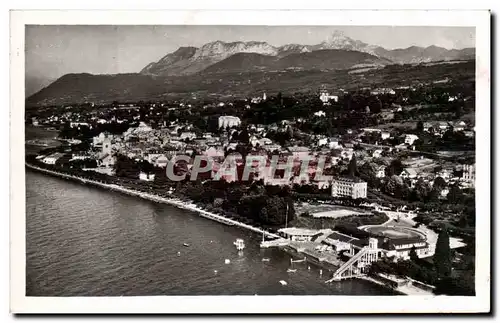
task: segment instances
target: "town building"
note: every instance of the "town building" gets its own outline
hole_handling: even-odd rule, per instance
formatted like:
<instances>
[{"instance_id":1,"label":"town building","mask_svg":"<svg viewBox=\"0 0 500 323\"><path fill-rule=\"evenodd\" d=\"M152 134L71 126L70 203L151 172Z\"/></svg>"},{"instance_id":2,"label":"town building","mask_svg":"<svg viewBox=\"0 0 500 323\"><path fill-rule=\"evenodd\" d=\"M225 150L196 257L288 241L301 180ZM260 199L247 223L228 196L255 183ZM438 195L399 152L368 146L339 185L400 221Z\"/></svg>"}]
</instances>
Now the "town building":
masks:
<instances>
[{"instance_id":1,"label":"town building","mask_svg":"<svg viewBox=\"0 0 500 323\"><path fill-rule=\"evenodd\" d=\"M376 168L376 172L375 174L376 178L381 178L385 177L386 173L385 175L386 166L382 165L381 165Z\"/></svg>"},{"instance_id":2,"label":"town building","mask_svg":"<svg viewBox=\"0 0 500 323\"><path fill-rule=\"evenodd\" d=\"M338 149L343 147L340 144L338 139L336 138L330 138L328 143L328 147L331 149Z\"/></svg>"},{"instance_id":3,"label":"town building","mask_svg":"<svg viewBox=\"0 0 500 323\"><path fill-rule=\"evenodd\" d=\"M241 121L239 117L229 116L220 116L218 120L218 124L219 128L230 128L234 126L239 126L241 123Z\"/></svg>"},{"instance_id":4,"label":"town building","mask_svg":"<svg viewBox=\"0 0 500 323\"><path fill-rule=\"evenodd\" d=\"M180 139L183 140L192 140L196 138L196 134L193 132L182 132L180 135Z\"/></svg>"},{"instance_id":5,"label":"town building","mask_svg":"<svg viewBox=\"0 0 500 323\"><path fill-rule=\"evenodd\" d=\"M104 141L106 139L110 139L111 141L114 137L114 136L106 132L101 132L99 135L92 138L93 141L92 144L95 148L96 147L100 146Z\"/></svg>"},{"instance_id":6,"label":"town building","mask_svg":"<svg viewBox=\"0 0 500 323\"><path fill-rule=\"evenodd\" d=\"M372 152L372 157L375 158L380 158L382 155L382 151L383 153L382 149L377 149Z\"/></svg>"},{"instance_id":7,"label":"town building","mask_svg":"<svg viewBox=\"0 0 500 323\"><path fill-rule=\"evenodd\" d=\"M322 117L326 116L326 113L323 111L321 110L314 113L314 115L318 117Z\"/></svg>"},{"instance_id":8,"label":"town building","mask_svg":"<svg viewBox=\"0 0 500 323\"><path fill-rule=\"evenodd\" d=\"M160 155L154 162L154 166L164 168L168 165L169 161L169 159L164 155Z\"/></svg>"},{"instance_id":9,"label":"town building","mask_svg":"<svg viewBox=\"0 0 500 323\"><path fill-rule=\"evenodd\" d=\"M395 93L395 91L391 88L379 88L374 90L373 90L369 93L372 95L389 94L394 95Z\"/></svg>"},{"instance_id":10,"label":"town building","mask_svg":"<svg viewBox=\"0 0 500 323\"><path fill-rule=\"evenodd\" d=\"M414 142L420 138L416 135L412 134L407 134L403 136L405 136L404 142L409 145L413 145Z\"/></svg>"},{"instance_id":11,"label":"town building","mask_svg":"<svg viewBox=\"0 0 500 323\"><path fill-rule=\"evenodd\" d=\"M408 178L413 179L417 177L418 175L415 169L411 168L406 168L401 172L400 177L404 178Z\"/></svg>"},{"instance_id":12,"label":"town building","mask_svg":"<svg viewBox=\"0 0 500 323\"><path fill-rule=\"evenodd\" d=\"M294 147L289 147L288 150L293 154L291 155L295 158L304 158L309 155L310 150L308 147L298 146L292 146Z\"/></svg>"},{"instance_id":13,"label":"town building","mask_svg":"<svg viewBox=\"0 0 500 323\"><path fill-rule=\"evenodd\" d=\"M338 96L332 95L331 95L326 91L322 90L320 93L319 99L324 103L322 104L329 104L330 100L332 100L336 102L338 102Z\"/></svg>"},{"instance_id":14,"label":"town building","mask_svg":"<svg viewBox=\"0 0 500 323\"><path fill-rule=\"evenodd\" d=\"M332 189L331 193L334 197L338 196L343 197L350 197L354 199L361 198L367 198L367 183L357 178L353 178L343 177L344 178L339 178L332 180L332 186L331 184Z\"/></svg>"},{"instance_id":15,"label":"town building","mask_svg":"<svg viewBox=\"0 0 500 323\"><path fill-rule=\"evenodd\" d=\"M471 164L473 165L463 165L463 167L462 180L474 183L475 179L475 164Z\"/></svg>"}]
</instances>

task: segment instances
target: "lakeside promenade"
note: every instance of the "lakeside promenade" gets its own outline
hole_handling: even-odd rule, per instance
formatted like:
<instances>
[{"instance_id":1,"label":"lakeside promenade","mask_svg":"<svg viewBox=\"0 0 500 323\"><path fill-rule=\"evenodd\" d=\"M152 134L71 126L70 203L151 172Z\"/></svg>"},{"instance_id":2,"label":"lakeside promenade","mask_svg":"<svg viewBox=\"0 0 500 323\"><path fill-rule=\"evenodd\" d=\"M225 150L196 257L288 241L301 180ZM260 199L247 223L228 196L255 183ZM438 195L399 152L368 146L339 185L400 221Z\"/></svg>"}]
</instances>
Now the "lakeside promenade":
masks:
<instances>
[{"instance_id":1,"label":"lakeside promenade","mask_svg":"<svg viewBox=\"0 0 500 323\"><path fill-rule=\"evenodd\" d=\"M278 246L287 253L293 256L305 256L308 262L330 271L336 269L340 264L337 260L325 259L311 249L306 250L305 246L287 241L280 236L256 227L234 220L225 217L205 210L193 203L183 201L177 198L169 198L153 194L130 189L116 184L109 184L43 168L26 163L24 164L30 169L54 176L79 182L83 184L88 184L118 192L128 195L138 197L155 202L172 205L178 208L198 213L202 217L228 225L241 227L258 233L276 240L263 242L268 247ZM424 293L416 287L410 288L406 287L402 288L390 288L400 293L408 295L432 295L432 293ZM358 279L363 279L387 287L384 283L372 277L363 276Z\"/></svg>"},{"instance_id":2,"label":"lakeside promenade","mask_svg":"<svg viewBox=\"0 0 500 323\"><path fill-rule=\"evenodd\" d=\"M176 198L170 198L126 188L122 186L114 184L110 184L83 178L76 176L46 169L26 163L25 164L27 168L38 171L58 177L78 181L84 184L89 184L133 196L159 203L168 204L183 209L198 213L202 217L228 225L241 227L263 235L270 238L281 238L280 236L259 228L231 219L225 217L215 213L207 211L201 208L194 203L186 202Z\"/></svg>"}]
</instances>

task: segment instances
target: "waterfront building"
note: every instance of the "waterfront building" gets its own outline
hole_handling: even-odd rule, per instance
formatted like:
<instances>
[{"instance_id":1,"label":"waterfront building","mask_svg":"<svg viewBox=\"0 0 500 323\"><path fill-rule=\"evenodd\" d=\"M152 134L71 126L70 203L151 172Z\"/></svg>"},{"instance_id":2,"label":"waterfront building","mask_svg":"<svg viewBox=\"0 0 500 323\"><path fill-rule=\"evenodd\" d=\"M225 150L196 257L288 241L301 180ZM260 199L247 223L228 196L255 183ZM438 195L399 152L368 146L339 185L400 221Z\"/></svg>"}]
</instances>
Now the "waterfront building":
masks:
<instances>
[{"instance_id":1,"label":"waterfront building","mask_svg":"<svg viewBox=\"0 0 500 323\"><path fill-rule=\"evenodd\" d=\"M393 257L397 260L408 260L410 257L410 251L414 248L418 256L422 257L426 256L429 252L429 245L423 237L410 237L408 238L384 238L380 245L380 249L382 250L382 254L386 257Z\"/></svg>"},{"instance_id":2,"label":"waterfront building","mask_svg":"<svg viewBox=\"0 0 500 323\"><path fill-rule=\"evenodd\" d=\"M42 161L44 163L50 165L55 165L55 164L59 158L60 159L64 155L61 153L56 153L52 154L43 158Z\"/></svg>"},{"instance_id":3,"label":"waterfront building","mask_svg":"<svg viewBox=\"0 0 500 323\"><path fill-rule=\"evenodd\" d=\"M139 177L139 179L145 181L150 181L148 182L154 181L155 176L156 175L143 172L140 172Z\"/></svg>"},{"instance_id":4,"label":"waterfront building","mask_svg":"<svg viewBox=\"0 0 500 323\"><path fill-rule=\"evenodd\" d=\"M366 198L367 194L367 183L357 178L341 177L343 178L337 178L332 181L332 189L331 193L334 197L338 196L343 197L350 197L354 199L361 198Z\"/></svg>"},{"instance_id":5,"label":"waterfront building","mask_svg":"<svg viewBox=\"0 0 500 323\"><path fill-rule=\"evenodd\" d=\"M90 159L91 157L91 156L85 153L73 153L72 156L71 160L81 160Z\"/></svg>"},{"instance_id":6,"label":"waterfront building","mask_svg":"<svg viewBox=\"0 0 500 323\"><path fill-rule=\"evenodd\" d=\"M302 242L308 242L312 241L314 237L318 236L321 233L317 230L310 229L304 228L298 228L293 227L289 228L283 228L278 230L279 234L283 236L285 238L291 240L289 241Z\"/></svg>"},{"instance_id":7,"label":"waterfront building","mask_svg":"<svg viewBox=\"0 0 500 323\"><path fill-rule=\"evenodd\" d=\"M339 252L341 251L348 250L350 255L354 254L353 251L353 245L361 245L361 241L357 238L348 235L335 231L327 237L323 242L335 248L335 251Z\"/></svg>"},{"instance_id":8,"label":"waterfront building","mask_svg":"<svg viewBox=\"0 0 500 323\"><path fill-rule=\"evenodd\" d=\"M98 165L101 167L111 168L115 165L116 161L116 158L110 154L106 154L104 155L98 159Z\"/></svg>"},{"instance_id":9,"label":"waterfront building","mask_svg":"<svg viewBox=\"0 0 500 323\"><path fill-rule=\"evenodd\" d=\"M234 126L239 126L241 123L241 121L239 117L229 116L220 116L218 120L218 124L219 128L230 128Z\"/></svg>"}]
</instances>

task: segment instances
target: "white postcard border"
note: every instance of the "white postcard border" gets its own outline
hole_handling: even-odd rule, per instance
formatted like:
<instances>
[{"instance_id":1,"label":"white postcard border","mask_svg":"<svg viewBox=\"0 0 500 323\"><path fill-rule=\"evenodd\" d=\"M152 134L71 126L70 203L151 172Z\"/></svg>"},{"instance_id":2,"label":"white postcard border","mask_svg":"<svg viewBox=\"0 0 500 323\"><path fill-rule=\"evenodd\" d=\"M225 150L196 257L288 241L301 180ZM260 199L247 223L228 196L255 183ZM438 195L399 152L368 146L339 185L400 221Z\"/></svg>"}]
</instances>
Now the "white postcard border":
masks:
<instances>
[{"instance_id":1,"label":"white postcard border","mask_svg":"<svg viewBox=\"0 0 500 323\"><path fill-rule=\"evenodd\" d=\"M490 73L490 15L488 11L418 11L414 10L400 11L301 10L291 11L256 10L240 11L87 11L15 11L11 12L11 65L10 76L11 146L10 163L11 171L10 182L11 192L10 237L11 311L15 313L219 313L372 313L486 312L490 310L490 179ZM419 26L476 26L476 190L476 228L478 235L476 243L476 297L462 297L437 296L429 297L407 296L174 296L122 297L25 297L25 194L24 137L24 29L25 24L90 24L94 25L107 24L163 25L167 24L220 25L384 25Z\"/></svg>"}]
</instances>

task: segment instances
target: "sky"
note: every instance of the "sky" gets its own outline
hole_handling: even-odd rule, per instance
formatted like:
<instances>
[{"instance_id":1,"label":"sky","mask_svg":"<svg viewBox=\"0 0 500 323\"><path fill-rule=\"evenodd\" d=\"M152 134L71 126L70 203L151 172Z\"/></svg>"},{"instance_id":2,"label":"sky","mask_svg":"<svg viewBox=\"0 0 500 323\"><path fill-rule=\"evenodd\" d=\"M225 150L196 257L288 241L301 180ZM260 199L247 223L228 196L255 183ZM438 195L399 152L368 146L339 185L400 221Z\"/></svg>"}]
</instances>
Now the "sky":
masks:
<instances>
[{"instance_id":1,"label":"sky","mask_svg":"<svg viewBox=\"0 0 500 323\"><path fill-rule=\"evenodd\" d=\"M424 47L434 45L451 49L475 46L475 32L473 27L444 27L340 26L135 26L130 26L40 25L28 25L26 29L26 65L25 73L27 78L55 79L67 73L77 73L108 74L138 72L146 65L161 58L181 46L200 46L206 43L218 40L225 41L264 41L276 46L292 43L313 45L320 43L336 30L342 31L346 36L369 44L382 46L387 49L404 48L415 45Z\"/></svg>"}]
</instances>

